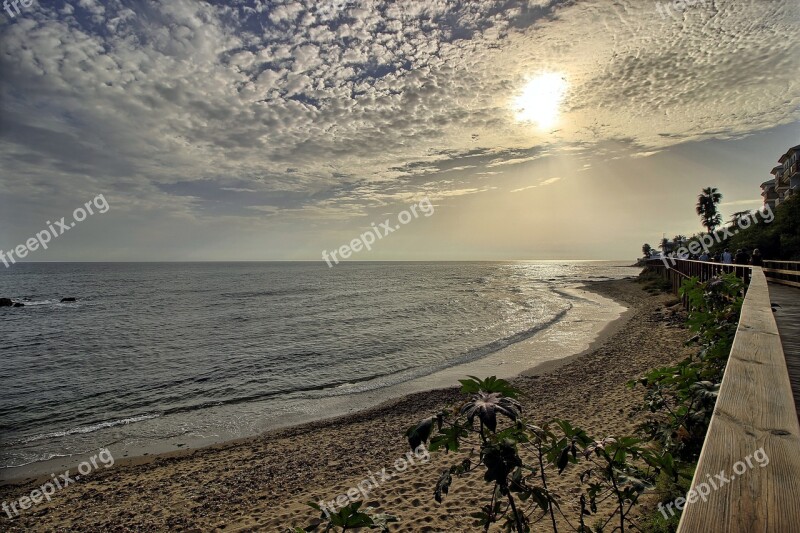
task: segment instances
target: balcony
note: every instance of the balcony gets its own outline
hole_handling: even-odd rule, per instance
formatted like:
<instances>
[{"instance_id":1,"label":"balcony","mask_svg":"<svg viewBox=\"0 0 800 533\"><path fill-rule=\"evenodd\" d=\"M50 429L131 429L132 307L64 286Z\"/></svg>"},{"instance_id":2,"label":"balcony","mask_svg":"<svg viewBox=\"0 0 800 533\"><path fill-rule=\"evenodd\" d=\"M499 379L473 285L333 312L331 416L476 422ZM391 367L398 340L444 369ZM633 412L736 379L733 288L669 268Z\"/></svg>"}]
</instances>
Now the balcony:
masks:
<instances>
[{"instance_id":1,"label":"balcony","mask_svg":"<svg viewBox=\"0 0 800 533\"><path fill-rule=\"evenodd\" d=\"M800 194L800 172L796 172L790 176L789 189L791 191L793 191L793 194Z\"/></svg>"}]
</instances>

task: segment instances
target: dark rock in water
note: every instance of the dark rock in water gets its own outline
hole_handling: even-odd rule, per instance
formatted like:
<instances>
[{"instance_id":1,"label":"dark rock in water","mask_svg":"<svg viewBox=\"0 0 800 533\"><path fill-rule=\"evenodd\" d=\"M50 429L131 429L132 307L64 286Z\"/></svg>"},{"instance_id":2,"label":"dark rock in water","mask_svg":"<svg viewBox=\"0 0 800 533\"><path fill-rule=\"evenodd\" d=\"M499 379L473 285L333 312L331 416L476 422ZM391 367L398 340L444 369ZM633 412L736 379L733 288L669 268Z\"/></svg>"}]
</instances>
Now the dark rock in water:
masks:
<instances>
[{"instance_id":1,"label":"dark rock in water","mask_svg":"<svg viewBox=\"0 0 800 533\"><path fill-rule=\"evenodd\" d=\"M17 302L13 304L13 307L17 308L21 307L25 307L25 304Z\"/></svg>"},{"instance_id":2,"label":"dark rock in water","mask_svg":"<svg viewBox=\"0 0 800 533\"><path fill-rule=\"evenodd\" d=\"M67 297L69 298L63 298L61 299L61 303L68 302L76 302L76 298L72 297Z\"/></svg>"},{"instance_id":3,"label":"dark rock in water","mask_svg":"<svg viewBox=\"0 0 800 533\"><path fill-rule=\"evenodd\" d=\"M11 299L7 298L0 298L0 307L9 307L13 306L13 303Z\"/></svg>"}]
</instances>

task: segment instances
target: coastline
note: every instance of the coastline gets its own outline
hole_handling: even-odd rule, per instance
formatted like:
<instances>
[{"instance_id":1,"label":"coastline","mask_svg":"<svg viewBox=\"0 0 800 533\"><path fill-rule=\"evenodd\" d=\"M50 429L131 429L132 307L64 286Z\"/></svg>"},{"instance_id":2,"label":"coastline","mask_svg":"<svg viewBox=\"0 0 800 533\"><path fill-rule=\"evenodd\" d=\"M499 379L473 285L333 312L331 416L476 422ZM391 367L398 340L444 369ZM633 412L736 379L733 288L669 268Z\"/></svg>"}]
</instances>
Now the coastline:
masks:
<instances>
[{"instance_id":1,"label":"coastline","mask_svg":"<svg viewBox=\"0 0 800 533\"><path fill-rule=\"evenodd\" d=\"M568 364L602 347L609 339L623 328L634 315L635 309L627 308L618 317L605 325L597 334L588 347L579 353L558 359L541 363L534 367L521 373L519 377L528 376L537 376L558 370L559 368Z\"/></svg>"},{"instance_id":2,"label":"coastline","mask_svg":"<svg viewBox=\"0 0 800 533\"><path fill-rule=\"evenodd\" d=\"M459 399L456 381L453 386L406 395L354 413L201 448L132 459L118 458L113 468L95 473L88 481L61 491L53 502L40 505L11 521L0 515L0 523L10 531L53 527L60 523L80 525L80 530L99 531L106 527L168 529L169 520L207 530L226 527L280 530L278 526L305 525L315 516L305 505L305 501L333 498L364 477L365 471L387 465L407 451L402 431L417 420ZM630 279L586 283L590 292L614 298L628 309L610 323L605 323L587 348L568 357L543 362L521 372L513 382L525 392L525 404L532 413L542 410L553 416L569 417L574 407L597 395L631 396L622 385L662 359L656 354L643 353L639 337L674 326L649 318L655 309L663 308L669 297L648 295ZM368 503L386 512L410 518L418 513L430 520L430 526L407 529L412 521L402 521L397 530L429 531L452 530L457 523L466 524L478 498L453 505L448 501L438 507L429 496L439 470L426 464L423 478L406 483L394 482ZM594 431L606 422L613 422L610 430L631 425L631 418L597 411L594 407L575 421ZM30 479L0 488L0 500L11 500L29 492L37 484ZM85 511L99 505L105 518L93 518L87 523ZM672 345L671 359L681 359L682 338ZM611 373L608 358L631 368ZM140 514L158 508L158 516ZM441 507L449 509L445 519ZM169 499L160 502L158 493Z\"/></svg>"},{"instance_id":3,"label":"coastline","mask_svg":"<svg viewBox=\"0 0 800 533\"><path fill-rule=\"evenodd\" d=\"M162 442L142 447L130 446L123 449L112 444L107 447L113 453L117 464L130 465L146 464L162 457L179 457L200 449L243 442L280 431L333 421L388 406L410 395L428 392L457 385L458 380L468 375L493 375L507 380L524 375L535 375L556 369L598 345L629 310L611 298L593 291L592 287L604 281L586 281L556 290L571 301L581 301L582 305L573 305L559 317L538 327L531 336L479 358L450 366L404 382L379 388L328 398L321 409L287 414L277 424L273 423L258 432L243 436L221 435L203 439L183 437L172 440L180 444ZM17 467L0 469L0 486L18 484L47 478L53 473L75 468L84 459L84 455L62 456ZM99 450L88 450L85 454L90 455Z\"/></svg>"}]
</instances>

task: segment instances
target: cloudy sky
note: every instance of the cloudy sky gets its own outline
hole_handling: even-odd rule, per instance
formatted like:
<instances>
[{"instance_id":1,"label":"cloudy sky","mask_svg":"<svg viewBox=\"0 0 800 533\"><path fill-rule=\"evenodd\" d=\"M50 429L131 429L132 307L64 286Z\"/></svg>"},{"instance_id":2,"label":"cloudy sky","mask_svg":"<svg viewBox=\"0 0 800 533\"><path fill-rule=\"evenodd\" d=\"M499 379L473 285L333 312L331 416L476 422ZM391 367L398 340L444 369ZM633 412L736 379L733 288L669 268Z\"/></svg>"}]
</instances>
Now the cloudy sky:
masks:
<instances>
[{"instance_id":1,"label":"cloudy sky","mask_svg":"<svg viewBox=\"0 0 800 533\"><path fill-rule=\"evenodd\" d=\"M716 186L724 193L723 214L760 206L759 186L784 150L800 143L800 43L795 0L700 0L680 11L672 3L643 0L374 0L230 1L38 0L0 19L0 249L9 250L101 193L111 210L89 217L28 260L320 260L321 251L334 249L427 196L436 208L433 216L415 219L355 259L627 259L637 256L644 241L656 245L661 236L701 230L692 205L701 187Z\"/></svg>"}]
</instances>

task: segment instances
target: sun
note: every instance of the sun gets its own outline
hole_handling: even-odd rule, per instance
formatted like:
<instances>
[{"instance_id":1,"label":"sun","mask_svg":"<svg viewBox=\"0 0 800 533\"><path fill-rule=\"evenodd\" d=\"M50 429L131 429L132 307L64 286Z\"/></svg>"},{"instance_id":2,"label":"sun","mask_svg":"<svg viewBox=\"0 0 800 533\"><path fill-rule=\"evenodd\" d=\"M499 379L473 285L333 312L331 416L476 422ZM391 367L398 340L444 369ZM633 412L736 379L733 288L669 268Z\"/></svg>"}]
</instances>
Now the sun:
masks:
<instances>
[{"instance_id":1,"label":"sun","mask_svg":"<svg viewBox=\"0 0 800 533\"><path fill-rule=\"evenodd\" d=\"M555 72L545 72L537 75L529 80L519 96L514 100L514 108L517 113L517 120L521 122L534 122L541 130L549 129L557 124L560 112L560 108L566 94L568 84L563 74Z\"/></svg>"}]
</instances>

